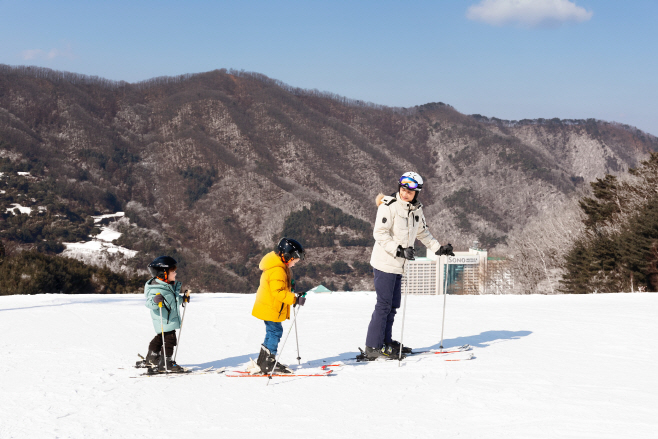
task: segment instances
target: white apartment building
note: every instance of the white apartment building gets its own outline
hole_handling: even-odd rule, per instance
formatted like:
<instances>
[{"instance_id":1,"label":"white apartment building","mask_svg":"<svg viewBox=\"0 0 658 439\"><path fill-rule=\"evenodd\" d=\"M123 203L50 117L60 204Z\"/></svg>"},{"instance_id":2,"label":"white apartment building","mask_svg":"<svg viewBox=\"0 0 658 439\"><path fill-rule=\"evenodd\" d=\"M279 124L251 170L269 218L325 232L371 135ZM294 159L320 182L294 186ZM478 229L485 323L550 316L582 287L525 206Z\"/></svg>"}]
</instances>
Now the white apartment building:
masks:
<instances>
[{"instance_id":1,"label":"white apartment building","mask_svg":"<svg viewBox=\"0 0 658 439\"><path fill-rule=\"evenodd\" d=\"M408 283L408 294L443 294L444 287L448 294L485 294L487 287L487 251L479 248L476 241L473 246L466 252L454 252L455 256L446 256L438 257L431 253L426 257L418 257L413 261L407 261L406 275L402 280L402 292L404 293Z\"/></svg>"}]
</instances>

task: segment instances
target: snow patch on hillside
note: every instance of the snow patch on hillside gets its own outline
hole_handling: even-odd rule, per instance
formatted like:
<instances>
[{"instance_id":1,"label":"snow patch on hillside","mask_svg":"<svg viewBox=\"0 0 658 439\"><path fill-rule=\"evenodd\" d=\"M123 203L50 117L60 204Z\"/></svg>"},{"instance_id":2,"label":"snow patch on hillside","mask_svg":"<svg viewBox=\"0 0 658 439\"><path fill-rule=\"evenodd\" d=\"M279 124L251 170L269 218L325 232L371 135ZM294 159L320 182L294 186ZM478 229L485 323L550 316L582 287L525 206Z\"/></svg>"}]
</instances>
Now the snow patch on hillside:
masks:
<instances>
[{"instance_id":1,"label":"snow patch on hillside","mask_svg":"<svg viewBox=\"0 0 658 439\"><path fill-rule=\"evenodd\" d=\"M107 262L108 256L119 256L125 258L133 258L138 252L113 244L112 241L120 237L121 233L113 229L113 222L106 226L100 225L104 219L119 219L125 216L125 212L116 212L118 213L93 216L94 222L99 228L102 231L90 241L74 243L64 243L66 248L61 255L97 265L101 262Z\"/></svg>"},{"instance_id":2,"label":"snow patch on hillside","mask_svg":"<svg viewBox=\"0 0 658 439\"><path fill-rule=\"evenodd\" d=\"M16 203L14 203L10 205L12 207L6 208L6 212L12 213L12 214L16 215L14 209L18 209L21 214L26 214L31 215L34 209L31 207L21 206L23 205ZM44 206L37 206L38 213L39 212L43 212L47 210L48 209ZM0 193L5 193L5 191L0 191Z\"/></svg>"}]
</instances>

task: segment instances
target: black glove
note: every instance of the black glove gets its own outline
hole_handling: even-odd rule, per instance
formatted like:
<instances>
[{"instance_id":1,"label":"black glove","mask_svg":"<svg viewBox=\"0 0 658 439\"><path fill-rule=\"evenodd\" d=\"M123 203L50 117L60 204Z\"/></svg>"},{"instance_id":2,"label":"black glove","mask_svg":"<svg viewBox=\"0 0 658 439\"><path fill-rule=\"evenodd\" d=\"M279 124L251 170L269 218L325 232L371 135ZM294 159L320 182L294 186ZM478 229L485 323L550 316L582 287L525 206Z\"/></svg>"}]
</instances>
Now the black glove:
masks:
<instances>
[{"instance_id":1,"label":"black glove","mask_svg":"<svg viewBox=\"0 0 658 439\"><path fill-rule=\"evenodd\" d=\"M164 299L162 295L160 294L158 294L152 299L154 303L158 304L164 301Z\"/></svg>"},{"instance_id":2,"label":"black glove","mask_svg":"<svg viewBox=\"0 0 658 439\"><path fill-rule=\"evenodd\" d=\"M298 306L296 305L303 306L304 306L306 299L306 293L296 293L295 296L295 301L293 305L293 307Z\"/></svg>"},{"instance_id":3,"label":"black glove","mask_svg":"<svg viewBox=\"0 0 658 439\"><path fill-rule=\"evenodd\" d=\"M435 255L439 256L444 255L455 256L452 245L449 242L447 245L441 246L437 252L435 252Z\"/></svg>"},{"instance_id":4,"label":"black glove","mask_svg":"<svg viewBox=\"0 0 658 439\"><path fill-rule=\"evenodd\" d=\"M408 260L415 260L414 255L416 250L412 247L403 248L399 245L397 251L396 256L398 257L402 257Z\"/></svg>"},{"instance_id":5,"label":"black glove","mask_svg":"<svg viewBox=\"0 0 658 439\"><path fill-rule=\"evenodd\" d=\"M185 291L182 296L181 296L183 300L183 304L185 303L189 303L190 299L190 296L191 290L187 289L189 290L185 290Z\"/></svg>"}]
</instances>

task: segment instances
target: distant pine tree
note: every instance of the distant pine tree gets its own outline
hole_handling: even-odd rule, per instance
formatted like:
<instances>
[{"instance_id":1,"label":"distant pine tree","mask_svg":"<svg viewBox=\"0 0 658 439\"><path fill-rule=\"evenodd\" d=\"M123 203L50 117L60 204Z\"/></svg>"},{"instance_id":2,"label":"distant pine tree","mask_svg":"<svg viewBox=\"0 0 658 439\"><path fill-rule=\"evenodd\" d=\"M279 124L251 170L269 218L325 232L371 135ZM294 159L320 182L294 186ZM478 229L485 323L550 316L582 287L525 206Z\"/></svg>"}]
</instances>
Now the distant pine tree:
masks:
<instances>
[{"instance_id":1,"label":"distant pine tree","mask_svg":"<svg viewBox=\"0 0 658 439\"><path fill-rule=\"evenodd\" d=\"M652 153L649 160L641 163L640 168L628 170L630 174L638 178L634 181L620 183L616 177L610 175L591 183L594 198L586 197L580 201L580 206L585 214L584 223L586 227L585 235L579 240L575 242L565 256L565 273L561 282L562 286L561 290L568 293L615 292L637 290L658 291L658 153Z\"/></svg>"}]
</instances>

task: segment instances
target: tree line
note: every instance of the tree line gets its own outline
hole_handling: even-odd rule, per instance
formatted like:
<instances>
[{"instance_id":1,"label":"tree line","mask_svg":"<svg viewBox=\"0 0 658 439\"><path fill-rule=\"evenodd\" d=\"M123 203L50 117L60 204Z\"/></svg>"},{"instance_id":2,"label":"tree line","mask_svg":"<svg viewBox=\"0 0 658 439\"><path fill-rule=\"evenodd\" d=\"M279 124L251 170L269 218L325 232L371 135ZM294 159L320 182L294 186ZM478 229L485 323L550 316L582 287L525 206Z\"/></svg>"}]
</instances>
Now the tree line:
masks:
<instances>
[{"instance_id":1,"label":"tree line","mask_svg":"<svg viewBox=\"0 0 658 439\"><path fill-rule=\"evenodd\" d=\"M583 215L584 230L577 238L566 254L565 273L561 282L561 290L568 293L612 292L629 291L658 291L658 153L652 153L649 159L619 178L609 174L591 183L593 194L580 200L579 205Z\"/></svg>"}]
</instances>

